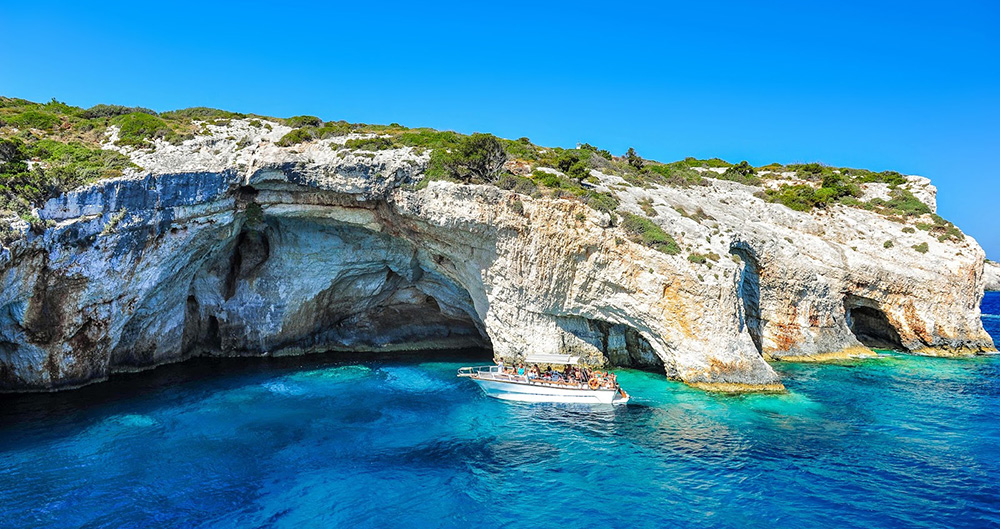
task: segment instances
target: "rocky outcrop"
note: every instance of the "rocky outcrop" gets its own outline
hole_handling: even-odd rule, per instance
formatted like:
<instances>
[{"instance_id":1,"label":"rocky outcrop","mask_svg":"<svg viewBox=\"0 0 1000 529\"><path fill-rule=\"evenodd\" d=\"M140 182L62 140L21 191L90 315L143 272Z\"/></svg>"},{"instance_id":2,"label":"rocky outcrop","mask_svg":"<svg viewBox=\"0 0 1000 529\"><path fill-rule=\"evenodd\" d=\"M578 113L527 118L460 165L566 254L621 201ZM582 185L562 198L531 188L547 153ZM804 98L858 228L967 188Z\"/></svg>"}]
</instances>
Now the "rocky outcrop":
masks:
<instances>
[{"instance_id":1,"label":"rocky outcrop","mask_svg":"<svg viewBox=\"0 0 1000 529\"><path fill-rule=\"evenodd\" d=\"M987 260L985 264L984 272L985 290L990 291L1000 291L1000 264L993 261Z\"/></svg>"},{"instance_id":2,"label":"rocky outcrop","mask_svg":"<svg viewBox=\"0 0 1000 529\"><path fill-rule=\"evenodd\" d=\"M926 354L967 354L994 349L979 320L978 304L983 292L983 253L975 241L943 242L866 211L839 207L807 215L755 198L754 188L720 180L696 187L628 187L617 177L596 173L599 188L616 190L626 212L643 213L640 201L651 200L655 221L676 237L686 252L671 256L632 242L611 217L571 200L528 197L493 187L436 182L417 187L428 157L407 148L367 153L336 149L337 139L280 149L274 142L289 130L275 123L269 132L237 119L228 126L179 146L159 143L154 150L128 153L146 171L53 198L38 214L56 225L13 244L0 259L0 391L65 388L105 378L116 371L145 368L198 355L280 355L332 350L348 351L486 347L511 361L533 352L578 354L588 362L662 369L669 376L709 390L777 390L783 386L766 359L813 359L869 353L869 347L885 346ZM926 254L913 248L928 241Z\"/></svg>"}]
</instances>

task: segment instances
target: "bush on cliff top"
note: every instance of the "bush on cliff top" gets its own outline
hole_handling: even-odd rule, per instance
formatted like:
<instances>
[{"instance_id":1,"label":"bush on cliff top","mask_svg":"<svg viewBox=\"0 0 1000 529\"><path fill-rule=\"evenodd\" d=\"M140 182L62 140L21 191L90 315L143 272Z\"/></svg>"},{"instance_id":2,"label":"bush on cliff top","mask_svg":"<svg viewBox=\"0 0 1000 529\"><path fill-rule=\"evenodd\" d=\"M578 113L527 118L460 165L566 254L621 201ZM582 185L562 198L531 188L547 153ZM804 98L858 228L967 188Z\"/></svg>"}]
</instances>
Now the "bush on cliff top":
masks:
<instances>
[{"instance_id":1,"label":"bush on cliff top","mask_svg":"<svg viewBox=\"0 0 1000 529\"><path fill-rule=\"evenodd\" d=\"M10 211L22 216L28 215L32 207L40 207L48 199L85 184L102 179L120 176L125 168L133 166L128 158L116 152L90 148L78 143L63 144L52 140L41 140L29 146L17 139L0 139L0 210ZM29 169L27 161L32 158L39 158L39 162Z\"/></svg>"},{"instance_id":2,"label":"bush on cliff top","mask_svg":"<svg viewBox=\"0 0 1000 529\"><path fill-rule=\"evenodd\" d=\"M80 113L81 117L89 119L98 118L112 118L118 116L139 112L157 116L157 112L147 108L141 107L128 107L120 105L97 104Z\"/></svg>"},{"instance_id":3,"label":"bush on cliff top","mask_svg":"<svg viewBox=\"0 0 1000 529\"><path fill-rule=\"evenodd\" d=\"M105 139L104 132L109 123L123 128L118 142L123 145L148 146L153 139L162 138L176 143L198 131L195 121L214 121L254 116L204 107L196 107L159 113L146 108L103 104L84 109L53 100L43 104L0 96L0 135L19 138L29 146L42 139L88 148L95 147ZM583 185L593 180L588 171L595 170L620 176L633 185L688 185L705 184L708 178L734 180L757 185L761 176L745 162L734 165L717 158L702 160L691 157L667 164L641 158L633 149L632 156L614 157L606 150L584 143L577 149L544 148L533 145L527 137L514 140L496 138L508 157L536 167L561 167L577 185L549 176L534 180L543 186L531 192L582 200L601 210L617 207L617 199L612 193L600 193ZM802 211L835 203L866 209L889 216L913 216L929 212L929 208L899 186L906 184L906 178L897 172L832 167L817 163L787 165L772 164L758 169L778 172L790 170L813 182L822 182L833 176L842 177L840 184L802 187L785 185L764 195L768 199ZM472 176L460 178L463 136L454 132L429 129L409 129L398 124L375 125L342 121L326 122L315 116L295 116L285 121L299 127L283 137L278 144L287 146L310 140L356 133L376 133L390 136L391 145L381 139L367 148L409 147L432 150L432 164L423 184L434 178L449 178L461 181L498 182L506 172L501 170L488 179ZM52 177L61 171L68 171L76 177L59 176L63 186L117 173L114 161L92 158L69 169L69 163L44 161L40 169L54 169ZM885 183L893 189L891 199L860 202L851 186L862 183ZM961 240L960 231L947 228L937 228L935 234L942 240ZM38 186L14 186L26 192L19 204L33 203ZM512 183L521 191L532 185L523 179ZM720 167L728 169L722 174L694 170Z\"/></svg>"},{"instance_id":4,"label":"bush on cliff top","mask_svg":"<svg viewBox=\"0 0 1000 529\"><path fill-rule=\"evenodd\" d=\"M463 137L455 148L447 150L439 149L432 152L429 173L433 171L459 181L470 183L482 183L495 182L504 171L504 165L509 157L502 142L491 134L475 133L470 136Z\"/></svg>"},{"instance_id":5,"label":"bush on cliff top","mask_svg":"<svg viewBox=\"0 0 1000 529\"><path fill-rule=\"evenodd\" d=\"M130 146L141 147L149 145L153 139L171 139L176 135L163 119L143 112L135 112L112 118L111 123L119 126L119 134L117 144L123 146Z\"/></svg>"},{"instance_id":6,"label":"bush on cliff top","mask_svg":"<svg viewBox=\"0 0 1000 529\"><path fill-rule=\"evenodd\" d=\"M285 147L290 146L313 139L312 135L308 129L303 128L301 129L295 129L285 134L278 140L277 145Z\"/></svg>"},{"instance_id":7,"label":"bush on cliff top","mask_svg":"<svg viewBox=\"0 0 1000 529\"><path fill-rule=\"evenodd\" d=\"M308 127L318 127L322 126L323 122L320 118L313 116L303 115L301 116L296 116L285 119L285 125L295 128Z\"/></svg>"}]
</instances>

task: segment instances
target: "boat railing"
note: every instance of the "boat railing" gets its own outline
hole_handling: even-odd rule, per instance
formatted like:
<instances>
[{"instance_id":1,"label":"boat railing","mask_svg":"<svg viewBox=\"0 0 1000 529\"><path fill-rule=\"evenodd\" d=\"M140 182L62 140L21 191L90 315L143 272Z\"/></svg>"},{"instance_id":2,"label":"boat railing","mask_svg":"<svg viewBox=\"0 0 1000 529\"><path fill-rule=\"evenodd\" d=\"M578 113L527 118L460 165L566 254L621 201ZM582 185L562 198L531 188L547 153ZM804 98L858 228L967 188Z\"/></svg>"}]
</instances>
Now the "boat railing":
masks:
<instances>
[{"instance_id":1,"label":"boat railing","mask_svg":"<svg viewBox=\"0 0 1000 529\"><path fill-rule=\"evenodd\" d=\"M568 387L574 389L588 389L588 384L583 382L578 382L566 380L549 380L537 377L533 378L523 375L519 375L503 371L499 366L477 366L473 367L463 367L458 370L458 377L466 377L502 381L526 383L554 387ZM617 385L610 387L602 383L599 388L590 387L589 389L612 390L617 390Z\"/></svg>"},{"instance_id":2,"label":"boat railing","mask_svg":"<svg viewBox=\"0 0 1000 529\"><path fill-rule=\"evenodd\" d=\"M527 382L528 378L523 375L518 375L505 372L498 366L478 366L476 367L463 367L458 370L458 377L471 377L501 381L522 382Z\"/></svg>"}]
</instances>

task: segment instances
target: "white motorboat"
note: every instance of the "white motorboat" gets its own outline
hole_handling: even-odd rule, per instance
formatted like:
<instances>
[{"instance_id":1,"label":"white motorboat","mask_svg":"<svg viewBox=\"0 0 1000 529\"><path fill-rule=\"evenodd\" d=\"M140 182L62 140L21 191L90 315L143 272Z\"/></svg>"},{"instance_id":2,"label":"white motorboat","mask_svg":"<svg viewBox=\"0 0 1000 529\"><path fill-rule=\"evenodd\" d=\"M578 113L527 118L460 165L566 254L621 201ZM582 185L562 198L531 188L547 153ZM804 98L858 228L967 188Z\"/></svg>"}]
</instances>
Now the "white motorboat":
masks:
<instances>
[{"instance_id":1,"label":"white motorboat","mask_svg":"<svg viewBox=\"0 0 1000 529\"><path fill-rule=\"evenodd\" d=\"M631 397L617 385L610 387L607 382L602 383L595 380L585 384L572 382L552 381L504 372L500 366L480 366L459 368L458 377L469 378L478 385L488 396L500 399L529 402L549 402L603 404L625 404Z\"/></svg>"}]
</instances>

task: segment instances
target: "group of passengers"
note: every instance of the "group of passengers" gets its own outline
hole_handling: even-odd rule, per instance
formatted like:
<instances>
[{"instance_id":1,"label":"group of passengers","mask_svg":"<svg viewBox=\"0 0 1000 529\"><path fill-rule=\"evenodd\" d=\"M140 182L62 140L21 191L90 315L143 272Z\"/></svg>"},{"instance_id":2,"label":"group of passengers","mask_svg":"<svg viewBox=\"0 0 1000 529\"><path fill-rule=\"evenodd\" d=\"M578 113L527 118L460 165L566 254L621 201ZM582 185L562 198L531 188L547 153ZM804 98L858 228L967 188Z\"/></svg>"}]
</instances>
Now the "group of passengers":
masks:
<instances>
[{"instance_id":1,"label":"group of passengers","mask_svg":"<svg viewBox=\"0 0 1000 529\"><path fill-rule=\"evenodd\" d=\"M515 367L505 367L502 360L497 362L501 372L526 378L530 382L542 382L584 386L588 386L593 389L617 389L617 379L615 373L587 369L586 367L574 366L566 364L561 372L552 368L552 366L548 366L542 371L536 363L527 368L522 362Z\"/></svg>"}]
</instances>

